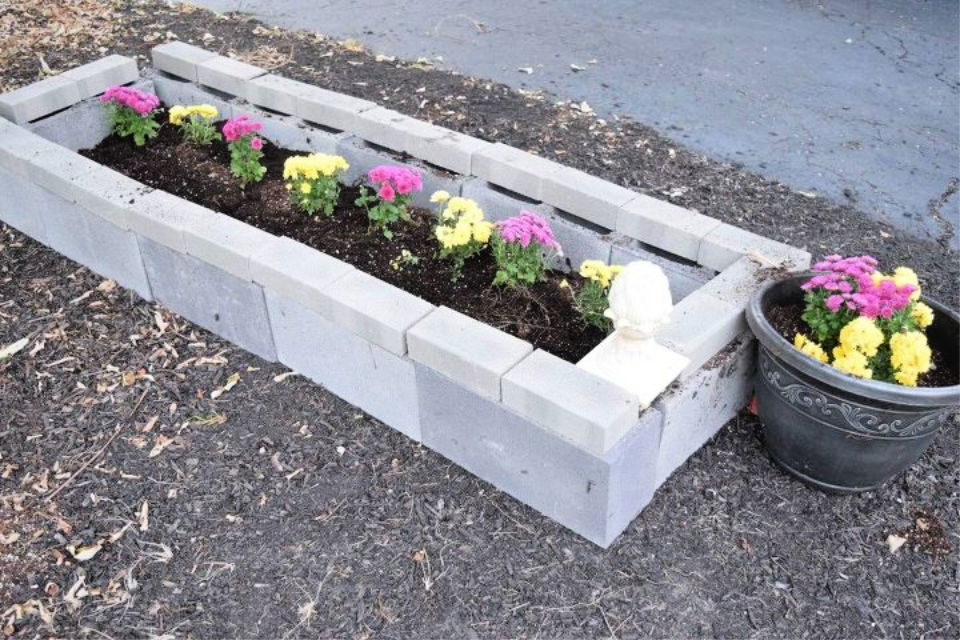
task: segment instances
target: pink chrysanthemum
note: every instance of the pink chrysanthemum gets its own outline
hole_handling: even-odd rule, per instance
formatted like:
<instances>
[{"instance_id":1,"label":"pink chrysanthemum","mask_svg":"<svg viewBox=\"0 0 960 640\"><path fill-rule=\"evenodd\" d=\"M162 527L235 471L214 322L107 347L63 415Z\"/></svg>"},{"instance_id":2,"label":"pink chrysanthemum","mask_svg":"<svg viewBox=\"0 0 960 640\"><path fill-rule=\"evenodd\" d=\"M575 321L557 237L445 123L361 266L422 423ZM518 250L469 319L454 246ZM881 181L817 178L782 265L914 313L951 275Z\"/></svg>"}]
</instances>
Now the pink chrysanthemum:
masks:
<instances>
[{"instance_id":1,"label":"pink chrysanthemum","mask_svg":"<svg viewBox=\"0 0 960 640\"><path fill-rule=\"evenodd\" d=\"M525 248L532 242L546 248L561 252L561 247L556 240L547 220L538 214L528 211L521 211L520 215L505 219L495 224L501 238L507 242L516 243Z\"/></svg>"},{"instance_id":2,"label":"pink chrysanthemum","mask_svg":"<svg viewBox=\"0 0 960 640\"><path fill-rule=\"evenodd\" d=\"M251 134L262 130L262 123L252 120L250 115L242 114L228 120L223 126L222 130L224 137L228 142L232 142Z\"/></svg>"},{"instance_id":3,"label":"pink chrysanthemum","mask_svg":"<svg viewBox=\"0 0 960 640\"><path fill-rule=\"evenodd\" d=\"M131 87L119 86L110 86L100 98L101 102L112 102L117 105L129 108L135 111L143 117L158 107L160 103L159 99L156 95L144 92Z\"/></svg>"},{"instance_id":4,"label":"pink chrysanthemum","mask_svg":"<svg viewBox=\"0 0 960 640\"><path fill-rule=\"evenodd\" d=\"M381 199L388 201L393 201L397 194L404 196L423 189L422 178L418 172L409 168L397 166L380 165L368 171L368 177L371 183L376 186Z\"/></svg>"},{"instance_id":5,"label":"pink chrysanthemum","mask_svg":"<svg viewBox=\"0 0 960 640\"><path fill-rule=\"evenodd\" d=\"M890 318L894 313L907 307L911 301L911 295L917 288L911 284L900 285L885 279L875 282L872 275L876 270L877 260L870 256L842 258L837 255L830 255L812 266L818 273L800 287L806 292L819 289L829 293L824 302L830 312L836 312L845 307L867 317L873 318L877 317Z\"/></svg>"}]
</instances>

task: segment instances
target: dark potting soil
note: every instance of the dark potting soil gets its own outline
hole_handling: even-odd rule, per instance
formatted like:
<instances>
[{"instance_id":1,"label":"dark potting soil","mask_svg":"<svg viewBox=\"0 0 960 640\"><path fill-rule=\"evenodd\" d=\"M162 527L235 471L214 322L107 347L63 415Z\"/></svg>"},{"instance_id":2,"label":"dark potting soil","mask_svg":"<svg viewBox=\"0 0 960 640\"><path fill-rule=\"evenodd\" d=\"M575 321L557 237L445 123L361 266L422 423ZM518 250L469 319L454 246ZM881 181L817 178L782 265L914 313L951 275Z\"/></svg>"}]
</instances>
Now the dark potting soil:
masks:
<instances>
[{"instance_id":1,"label":"dark potting soil","mask_svg":"<svg viewBox=\"0 0 960 640\"><path fill-rule=\"evenodd\" d=\"M559 286L568 276L575 286L579 276L550 271L545 280L525 290L492 286L497 266L488 252L467 260L461 279L452 282L451 261L439 258L433 231L434 214L425 209L413 209L410 221L393 224L394 237L389 240L378 230L370 230L366 211L353 203L359 194L358 187L342 187L339 203L332 216L308 216L294 205L282 179L283 163L288 156L300 154L265 144L263 163L268 172L262 181L243 190L229 169L229 153L223 143L197 148L184 143L175 127L164 125L157 138L143 147L136 147L130 140L112 135L84 155L141 182L228 215L278 236L286 236L351 264L364 271L439 306L444 305L500 329L568 361L577 362L606 336L601 330L585 326L571 306L571 289ZM395 262L403 249L418 257L416 265Z\"/></svg>"},{"instance_id":2,"label":"dark potting soil","mask_svg":"<svg viewBox=\"0 0 960 640\"><path fill-rule=\"evenodd\" d=\"M797 333L808 333L809 331L801 316L804 310L804 305L795 303L771 308L768 314L767 319L780 335L792 344L794 337ZM918 379L918 387L942 387L960 384L960 373L948 362L943 353L933 348L932 353L933 368Z\"/></svg>"}]
</instances>

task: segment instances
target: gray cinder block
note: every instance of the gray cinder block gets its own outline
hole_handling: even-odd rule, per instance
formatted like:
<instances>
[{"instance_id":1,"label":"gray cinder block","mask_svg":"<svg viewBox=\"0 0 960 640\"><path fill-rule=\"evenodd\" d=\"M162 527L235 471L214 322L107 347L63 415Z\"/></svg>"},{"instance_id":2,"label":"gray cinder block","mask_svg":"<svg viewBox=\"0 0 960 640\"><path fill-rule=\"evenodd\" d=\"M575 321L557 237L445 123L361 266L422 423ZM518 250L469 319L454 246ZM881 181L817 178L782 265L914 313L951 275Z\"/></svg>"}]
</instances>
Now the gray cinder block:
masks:
<instances>
[{"instance_id":1,"label":"gray cinder block","mask_svg":"<svg viewBox=\"0 0 960 640\"><path fill-rule=\"evenodd\" d=\"M152 292L156 300L178 314L268 361L276 361L276 355L263 290L257 285L234 276L193 257L179 252L144 237L139 237L140 249Z\"/></svg>"},{"instance_id":2,"label":"gray cinder block","mask_svg":"<svg viewBox=\"0 0 960 640\"><path fill-rule=\"evenodd\" d=\"M408 132L404 150L412 156L431 164L465 176L471 175L473 155L490 146L491 143L434 125L427 125L427 127L418 127Z\"/></svg>"},{"instance_id":3,"label":"gray cinder block","mask_svg":"<svg viewBox=\"0 0 960 640\"><path fill-rule=\"evenodd\" d=\"M47 244L47 236L41 211L48 204L49 200L43 189L23 179L20 175L14 173L0 166L0 218L3 222L43 244Z\"/></svg>"},{"instance_id":4,"label":"gray cinder block","mask_svg":"<svg viewBox=\"0 0 960 640\"><path fill-rule=\"evenodd\" d=\"M280 362L320 384L335 394L409 437L421 441L418 400L413 362L369 342L301 304L268 290L266 294L271 325Z\"/></svg>"},{"instance_id":5,"label":"gray cinder block","mask_svg":"<svg viewBox=\"0 0 960 640\"><path fill-rule=\"evenodd\" d=\"M373 144L399 152L404 151L408 130L415 129L419 121L415 120L396 111L380 107L376 107L358 113L353 125L353 134Z\"/></svg>"},{"instance_id":6,"label":"gray cinder block","mask_svg":"<svg viewBox=\"0 0 960 640\"><path fill-rule=\"evenodd\" d=\"M562 249L562 255L555 255L551 262L551 267L564 271L577 271L584 260L599 260L605 263L609 263L611 254L611 242L609 234L603 234L560 216L554 212L546 216L556 239Z\"/></svg>"},{"instance_id":7,"label":"gray cinder block","mask_svg":"<svg viewBox=\"0 0 960 640\"><path fill-rule=\"evenodd\" d=\"M699 290L684 298L672 311L669 323L658 332L656 338L658 342L690 359L690 364L682 374L683 378L698 371L701 366L746 329L743 307L718 299L706 292Z\"/></svg>"},{"instance_id":8,"label":"gray cinder block","mask_svg":"<svg viewBox=\"0 0 960 640\"><path fill-rule=\"evenodd\" d=\"M716 275L715 271L699 265L671 259L648 249L639 241L622 235L617 232L608 236L612 241L610 264L625 265L638 260L648 261L660 266L669 281L672 297L675 304L701 287Z\"/></svg>"},{"instance_id":9,"label":"gray cinder block","mask_svg":"<svg viewBox=\"0 0 960 640\"><path fill-rule=\"evenodd\" d=\"M527 201L505 192L491 188L486 180L478 178L465 180L461 189L461 196L475 200L484 212L487 219L494 221L501 220L518 215L521 210L528 210L544 216L551 216L555 213L552 206Z\"/></svg>"},{"instance_id":10,"label":"gray cinder block","mask_svg":"<svg viewBox=\"0 0 960 640\"><path fill-rule=\"evenodd\" d=\"M264 69L220 55L196 63L197 77L197 82L201 85L235 96L246 99L247 82L266 73Z\"/></svg>"},{"instance_id":11,"label":"gray cinder block","mask_svg":"<svg viewBox=\"0 0 960 640\"><path fill-rule=\"evenodd\" d=\"M403 355L407 353L406 334L408 329L437 307L424 300L359 270L353 270L334 281L322 291L322 296L326 301L323 314L340 326L397 355Z\"/></svg>"},{"instance_id":12,"label":"gray cinder block","mask_svg":"<svg viewBox=\"0 0 960 640\"><path fill-rule=\"evenodd\" d=\"M656 486L660 486L672 472L709 440L725 423L731 419L748 403L752 390L751 378L755 365L755 341L750 333L744 333L730 351L717 356L715 360L692 376L676 384L665 392L653 405L663 414L663 432L657 464Z\"/></svg>"},{"instance_id":13,"label":"gray cinder block","mask_svg":"<svg viewBox=\"0 0 960 640\"><path fill-rule=\"evenodd\" d=\"M722 222L702 239L697 261L703 265L718 270L723 270L746 255L753 254L794 271L808 269L811 259L810 253L783 243L778 242Z\"/></svg>"},{"instance_id":14,"label":"gray cinder block","mask_svg":"<svg viewBox=\"0 0 960 640\"><path fill-rule=\"evenodd\" d=\"M293 115L297 113L298 96L308 90L310 85L273 74L266 74L247 81L244 96L247 101L254 105L266 108L282 114Z\"/></svg>"},{"instance_id":15,"label":"gray cinder block","mask_svg":"<svg viewBox=\"0 0 960 640\"><path fill-rule=\"evenodd\" d=\"M98 166L95 170L75 177L71 182L75 189L72 193L72 200L91 213L108 221L114 225L126 230L130 228L129 211L137 205L139 200L155 190L139 182L103 166Z\"/></svg>"},{"instance_id":16,"label":"gray cinder block","mask_svg":"<svg viewBox=\"0 0 960 640\"><path fill-rule=\"evenodd\" d=\"M193 82L198 82L197 64L216 58L219 54L179 41L173 41L153 47L151 51L153 66L165 72Z\"/></svg>"},{"instance_id":17,"label":"gray cinder block","mask_svg":"<svg viewBox=\"0 0 960 640\"><path fill-rule=\"evenodd\" d=\"M701 214L646 195L640 195L621 207L618 215L616 230L628 236L686 259L697 261L702 239L715 228L720 225L720 221Z\"/></svg>"},{"instance_id":18,"label":"gray cinder block","mask_svg":"<svg viewBox=\"0 0 960 640\"><path fill-rule=\"evenodd\" d=\"M136 81L139 77L139 72L135 60L125 56L113 54L90 63L79 66L64 72L62 76L76 82L79 94L81 99L87 98L101 94L110 86L123 85Z\"/></svg>"},{"instance_id":19,"label":"gray cinder block","mask_svg":"<svg viewBox=\"0 0 960 640\"><path fill-rule=\"evenodd\" d=\"M274 235L223 214L215 214L211 216L199 216L190 220L183 230L185 252L228 273L244 280L251 281L252 277L250 262L252 256L275 239Z\"/></svg>"},{"instance_id":20,"label":"gray cinder block","mask_svg":"<svg viewBox=\"0 0 960 640\"><path fill-rule=\"evenodd\" d=\"M87 211L78 205L35 184L0 169L0 192L5 196L0 201L0 219L76 262L80 263L99 275L116 280L120 285L133 290L145 299L151 299L151 294L134 235Z\"/></svg>"},{"instance_id":21,"label":"gray cinder block","mask_svg":"<svg viewBox=\"0 0 960 640\"><path fill-rule=\"evenodd\" d=\"M199 218L216 216L213 211L163 191L155 190L144 195L131 204L127 210L127 220L129 228L139 235L181 253L186 253L184 229L199 222Z\"/></svg>"},{"instance_id":22,"label":"gray cinder block","mask_svg":"<svg viewBox=\"0 0 960 640\"><path fill-rule=\"evenodd\" d=\"M152 294L141 256L137 236L133 233L115 225L104 218L87 212L84 218L86 233L91 250L86 265L95 273L114 280L120 285L135 292L146 300L152 300Z\"/></svg>"},{"instance_id":23,"label":"gray cinder block","mask_svg":"<svg viewBox=\"0 0 960 640\"><path fill-rule=\"evenodd\" d=\"M298 96L297 110L296 115L305 120L330 128L351 133L355 131L357 118L360 113L377 107L375 103L348 95L326 90L318 87L311 87Z\"/></svg>"},{"instance_id":24,"label":"gray cinder block","mask_svg":"<svg viewBox=\"0 0 960 640\"><path fill-rule=\"evenodd\" d=\"M615 229L619 209L628 202L637 197L637 193L586 173L567 167L549 174L543 178L542 191L542 200L546 203L607 229Z\"/></svg>"},{"instance_id":25,"label":"gray cinder block","mask_svg":"<svg viewBox=\"0 0 960 640\"><path fill-rule=\"evenodd\" d=\"M564 168L564 166L524 151L497 142L474 153L472 157L472 174L503 188L510 190L537 201L542 201L542 184L544 179Z\"/></svg>"},{"instance_id":26,"label":"gray cinder block","mask_svg":"<svg viewBox=\"0 0 960 640\"><path fill-rule=\"evenodd\" d=\"M257 110L250 110L251 115L263 125L262 135L274 146L294 151L301 151L305 153L319 153L336 154L337 146L344 134L333 134L307 125L297 118L289 116L280 116L264 113ZM244 111L239 104L234 107L237 111Z\"/></svg>"},{"instance_id":27,"label":"gray cinder block","mask_svg":"<svg viewBox=\"0 0 960 640\"><path fill-rule=\"evenodd\" d=\"M81 97L76 81L61 75L47 78L0 95L0 116L17 123L26 123L46 116L68 107L80 101Z\"/></svg>"},{"instance_id":28,"label":"gray cinder block","mask_svg":"<svg viewBox=\"0 0 960 640\"><path fill-rule=\"evenodd\" d=\"M482 396L498 401L501 396L501 377L533 350L532 346L527 342L445 307L440 307L428 315L407 331L407 344L410 358L440 372Z\"/></svg>"},{"instance_id":29,"label":"gray cinder block","mask_svg":"<svg viewBox=\"0 0 960 640\"><path fill-rule=\"evenodd\" d=\"M326 309L327 301L322 295L322 291L333 282L353 271L353 266L288 238L272 237L262 248L251 256L250 263L252 280L276 294L284 296L314 310L322 313Z\"/></svg>"},{"instance_id":30,"label":"gray cinder block","mask_svg":"<svg viewBox=\"0 0 960 640\"><path fill-rule=\"evenodd\" d=\"M745 310L750 300L759 287L768 279L779 275L771 275L767 265L761 264L752 258L745 256L727 266L708 282L699 289L702 293Z\"/></svg>"},{"instance_id":31,"label":"gray cinder block","mask_svg":"<svg viewBox=\"0 0 960 640\"><path fill-rule=\"evenodd\" d=\"M470 472L600 546L608 547L651 498L654 486L656 458L661 426L659 412L650 408L615 447L602 456L589 452L526 420L498 403L471 391L427 367L416 365L423 443Z\"/></svg>"},{"instance_id":32,"label":"gray cinder block","mask_svg":"<svg viewBox=\"0 0 960 640\"><path fill-rule=\"evenodd\" d=\"M96 99L82 101L71 108L38 121L25 125L29 130L67 149L74 151L93 148L111 133L111 129L106 106Z\"/></svg>"},{"instance_id":33,"label":"gray cinder block","mask_svg":"<svg viewBox=\"0 0 960 640\"><path fill-rule=\"evenodd\" d=\"M614 384L538 348L503 376L502 383L503 405L537 425L566 439L591 452L602 454L611 449L637 422L639 411L638 399Z\"/></svg>"}]
</instances>

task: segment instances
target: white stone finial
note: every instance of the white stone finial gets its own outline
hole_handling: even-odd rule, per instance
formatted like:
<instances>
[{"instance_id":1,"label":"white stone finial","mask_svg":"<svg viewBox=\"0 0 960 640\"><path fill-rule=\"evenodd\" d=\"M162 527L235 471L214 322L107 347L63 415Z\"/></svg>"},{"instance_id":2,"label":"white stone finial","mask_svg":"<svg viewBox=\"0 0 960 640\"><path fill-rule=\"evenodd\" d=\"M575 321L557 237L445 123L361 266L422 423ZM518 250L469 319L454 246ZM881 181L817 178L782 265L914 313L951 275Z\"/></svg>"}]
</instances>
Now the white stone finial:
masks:
<instances>
[{"instance_id":1,"label":"white stone finial","mask_svg":"<svg viewBox=\"0 0 960 640\"><path fill-rule=\"evenodd\" d=\"M673 306L668 280L660 267L650 262L638 261L629 264L616 276L608 295L609 307L604 314L614 323L614 332L576 365L635 394L643 408L647 406L690 364L688 358L656 343L654 338L658 329L668 323Z\"/></svg>"},{"instance_id":2,"label":"white stone finial","mask_svg":"<svg viewBox=\"0 0 960 640\"><path fill-rule=\"evenodd\" d=\"M616 331L623 331L630 337L636 339L651 339L659 328L668 323L673 306L668 280L660 267L647 261L636 261L627 265L616 277L611 286L608 296L609 306L604 315L612 321Z\"/></svg>"}]
</instances>

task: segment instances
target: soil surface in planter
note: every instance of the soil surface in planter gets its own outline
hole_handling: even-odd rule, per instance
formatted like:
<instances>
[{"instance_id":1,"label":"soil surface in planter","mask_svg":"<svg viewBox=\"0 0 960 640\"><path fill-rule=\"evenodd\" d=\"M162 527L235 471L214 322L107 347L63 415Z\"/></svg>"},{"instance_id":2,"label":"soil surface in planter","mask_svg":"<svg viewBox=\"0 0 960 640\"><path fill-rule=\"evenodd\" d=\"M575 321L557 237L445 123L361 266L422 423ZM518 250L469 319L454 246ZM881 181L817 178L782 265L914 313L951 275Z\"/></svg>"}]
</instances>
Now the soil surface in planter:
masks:
<instances>
[{"instance_id":1,"label":"soil surface in planter","mask_svg":"<svg viewBox=\"0 0 960 640\"><path fill-rule=\"evenodd\" d=\"M805 308L801 303L771 307L767 319L780 335L792 344L796 333L809 333L809 329L803 321L801 316ZM933 368L918 378L918 387L942 387L960 384L960 373L948 363L943 354L936 349L932 349Z\"/></svg>"},{"instance_id":2,"label":"soil surface in planter","mask_svg":"<svg viewBox=\"0 0 960 640\"><path fill-rule=\"evenodd\" d=\"M263 163L268 169L262 181L243 190L229 168L229 152L222 142L199 148L185 144L176 128L165 123L158 137L143 147L136 147L130 140L111 135L94 148L80 153L143 183L230 216L278 236L286 236L349 263L366 272L437 305L443 305L498 328L566 360L576 363L606 337L604 332L584 325L571 305L571 289L560 286L566 277L575 288L580 284L579 275L550 271L545 280L525 290L512 290L491 285L497 268L491 254L484 253L468 260L458 281L452 282L451 261L439 259L433 231L434 215L426 209L413 209L410 222L393 224L394 238L389 241L379 230L370 230L366 211L354 204L359 192L355 187L342 187L339 203L333 215L312 217L299 210L292 202L281 175L285 158L300 153L265 144ZM404 248L419 259L416 264L395 263ZM165 121L165 113L157 118Z\"/></svg>"}]
</instances>

